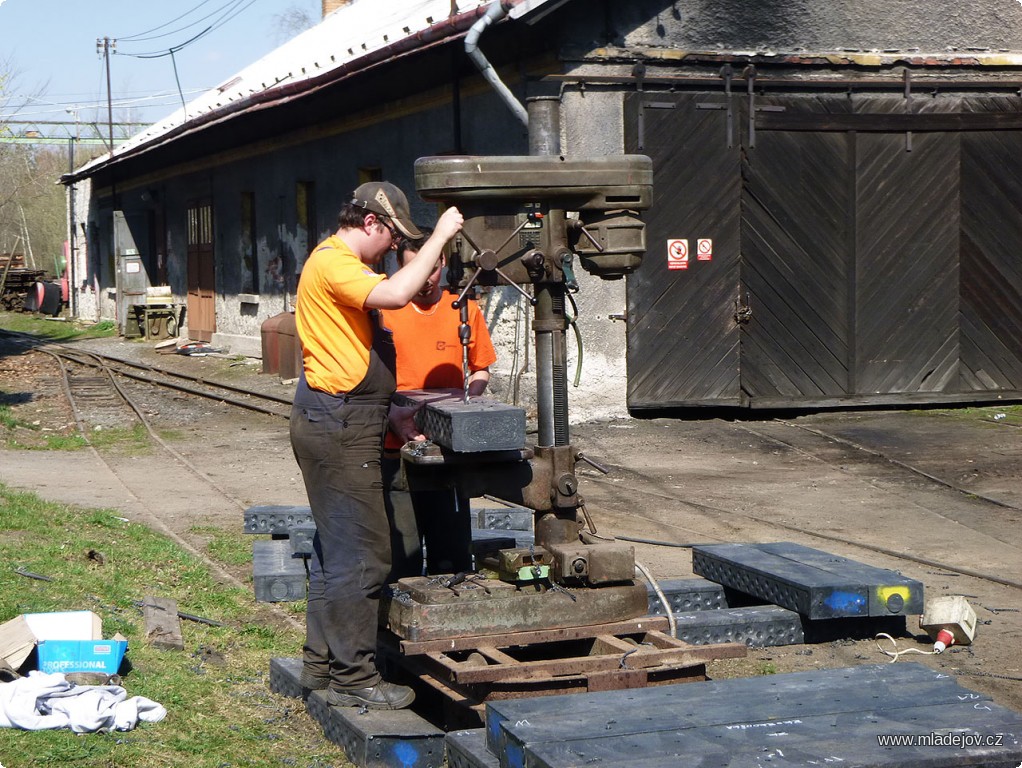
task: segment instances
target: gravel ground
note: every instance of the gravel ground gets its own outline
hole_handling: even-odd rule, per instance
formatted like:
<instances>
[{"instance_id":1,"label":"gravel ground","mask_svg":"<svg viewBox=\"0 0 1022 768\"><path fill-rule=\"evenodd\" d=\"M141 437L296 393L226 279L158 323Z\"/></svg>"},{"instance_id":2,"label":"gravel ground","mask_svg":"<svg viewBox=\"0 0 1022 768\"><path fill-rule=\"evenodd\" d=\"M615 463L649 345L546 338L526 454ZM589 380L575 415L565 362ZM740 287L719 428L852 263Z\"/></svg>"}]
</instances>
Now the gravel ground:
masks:
<instances>
[{"instance_id":1,"label":"gravel ground","mask_svg":"<svg viewBox=\"0 0 1022 768\"><path fill-rule=\"evenodd\" d=\"M996 408L959 411L852 411L750 421L725 420L619 419L583 424L573 428L573 443L614 470L607 477L580 466L580 488L601 532L672 543L793 541L877 566L897 570L924 583L928 596L964 594L981 621L975 644L934 656L911 656L912 660L958 675L964 685L990 694L997 702L1022 711L1022 605L1022 430L1014 410L998 420ZM198 474L163 453L104 452L104 462L89 451L51 452L0 450L0 481L65 503L116 508L173 535L203 553L207 537L200 528L212 525L242 534L242 508L255 503L305 504L304 488L289 446L286 421L212 402L196 403L188 396L149 392L140 396L151 419ZM0 348L0 391L18 418L58 433L75 427L54 378L56 370L51 357ZM843 639L825 643L750 650L748 659L710 663L710 675L724 677L887 662L872 639ZM159 354L149 343L105 340L81 343L90 349L277 394L290 394L294 386L259 372L258 361ZM636 544L636 556L660 578L691 576L691 554L685 547ZM898 639L899 646L926 649L911 618L907 636ZM227 577L244 583L251 578L244 568L224 568Z\"/></svg>"}]
</instances>

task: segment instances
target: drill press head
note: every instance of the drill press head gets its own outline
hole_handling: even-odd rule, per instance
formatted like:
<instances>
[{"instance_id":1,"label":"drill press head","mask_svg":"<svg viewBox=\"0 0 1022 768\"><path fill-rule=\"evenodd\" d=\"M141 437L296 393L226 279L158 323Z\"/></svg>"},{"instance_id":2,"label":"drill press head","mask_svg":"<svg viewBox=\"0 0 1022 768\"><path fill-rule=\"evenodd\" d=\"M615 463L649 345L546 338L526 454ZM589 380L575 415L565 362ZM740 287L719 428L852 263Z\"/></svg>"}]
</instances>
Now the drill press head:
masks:
<instances>
[{"instance_id":1,"label":"drill press head","mask_svg":"<svg viewBox=\"0 0 1022 768\"><path fill-rule=\"evenodd\" d=\"M454 242L450 262L456 284L466 284L477 271L476 283L484 285L571 282L571 256L578 255L582 268L605 279L616 279L637 269L645 249L645 230L639 214L650 206L652 197L652 161L644 155L616 155L591 158L567 158L559 156L446 156L421 158L415 162L415 186L424 199L458 206L465 218L463 233Z\"/></svg>"}]
</instances>

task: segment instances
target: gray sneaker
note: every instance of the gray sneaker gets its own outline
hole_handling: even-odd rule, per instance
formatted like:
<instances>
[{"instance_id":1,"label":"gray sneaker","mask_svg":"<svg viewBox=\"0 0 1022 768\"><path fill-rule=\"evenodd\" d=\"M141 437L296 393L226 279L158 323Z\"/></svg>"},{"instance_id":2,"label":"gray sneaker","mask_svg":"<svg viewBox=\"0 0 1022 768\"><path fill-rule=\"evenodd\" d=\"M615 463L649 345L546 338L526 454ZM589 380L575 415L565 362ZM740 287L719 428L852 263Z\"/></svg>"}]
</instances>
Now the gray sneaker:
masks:
<instances>
[{"instance_id":1,"label":"gray sneaker","mask_svg":"<svg viewBox=\"0 0 1022 768\"><path fill-rule=\"evenodd\" d=\"M329 689L326 694L327 703L334 706L364 706L371 709L396 710L408 707L415 699L415 692L409 687L382 681L374 686L357 689Z\"/></svg>"}]
</instances>

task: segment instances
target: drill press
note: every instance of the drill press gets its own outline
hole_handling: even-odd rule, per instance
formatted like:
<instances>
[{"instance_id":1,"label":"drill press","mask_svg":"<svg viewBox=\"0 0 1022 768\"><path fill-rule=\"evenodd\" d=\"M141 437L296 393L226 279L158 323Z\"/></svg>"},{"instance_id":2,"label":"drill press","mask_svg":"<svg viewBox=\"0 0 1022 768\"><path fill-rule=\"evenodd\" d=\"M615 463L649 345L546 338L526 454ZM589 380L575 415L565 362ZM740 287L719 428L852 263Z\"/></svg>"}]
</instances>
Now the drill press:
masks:
<instances>
[{"instance_id":1,"label":"drill press","mask_svg":"<svg viewBox=\"0 0 1022 768\"><path fill-rule=\"evenodd\" d=\"M634 548L597 535L578 490L575 463L590 460L571 445L568 428L566 295L577 287L574 271L576 258L583 269L604 279L618 279L639 267L645 248L645 230L639 214L652 204L652 163L641 154L569 159L558 155L450 156L420 158L415 165L416 188L424 199L458 206L465 218L464 229L451 245L449 284L459 290L458 307L476 286L513 286L533 305L537 376L538 444L517 449L462 455L433 445L427 451L410 445L401 450L410 489L457 485L464 495L488 494L534 509L536 545L528 549L501 550L485 562L500 579L402 579L388 608L388 623L397 636L410 640L612 622L644 615L648 607L645 586L634 581Z\"/></svg>"}]
</instances>

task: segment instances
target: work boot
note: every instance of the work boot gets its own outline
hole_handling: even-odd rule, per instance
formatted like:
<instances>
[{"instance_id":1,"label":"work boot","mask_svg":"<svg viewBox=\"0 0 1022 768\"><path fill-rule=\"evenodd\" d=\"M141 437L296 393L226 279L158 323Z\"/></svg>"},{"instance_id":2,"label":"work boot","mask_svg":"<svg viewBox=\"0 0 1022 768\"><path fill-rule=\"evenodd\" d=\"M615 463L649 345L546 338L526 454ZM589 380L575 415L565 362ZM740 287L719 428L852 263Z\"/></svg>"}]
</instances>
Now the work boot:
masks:
<instances>
[{"instance_id":1,"label":"work boot","mask_svg":"<svg viewBox=\"0 0 1022 768\"><path fill-rule=\"evenodd\" d=\"M415 693L411 688L382 680L377 685L369 687L356 689L329 689L326 694L327 703L334 706L362 706L372 709L395 710L408 707L415 700Z\"/></svg>"},{"instance_id":2,"label":"work boot","mask_svg":"<svg viewBox=\"0 0 1022 768\"><path fill-rule=\"evenodd\" d=\"M325 676L315 674L314 672L310 671L308 667L303 667L299 680L302 691L303 698L307 698L311 691L318 690L324 690L328 688L330 683L330 679L329 675Z\"/></svg>"}]
</instances>

